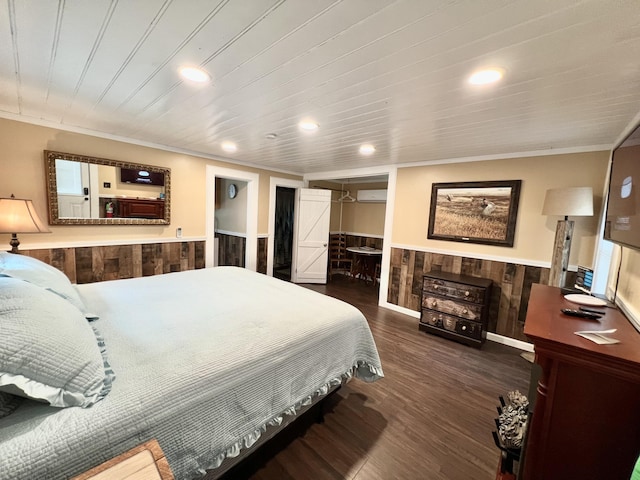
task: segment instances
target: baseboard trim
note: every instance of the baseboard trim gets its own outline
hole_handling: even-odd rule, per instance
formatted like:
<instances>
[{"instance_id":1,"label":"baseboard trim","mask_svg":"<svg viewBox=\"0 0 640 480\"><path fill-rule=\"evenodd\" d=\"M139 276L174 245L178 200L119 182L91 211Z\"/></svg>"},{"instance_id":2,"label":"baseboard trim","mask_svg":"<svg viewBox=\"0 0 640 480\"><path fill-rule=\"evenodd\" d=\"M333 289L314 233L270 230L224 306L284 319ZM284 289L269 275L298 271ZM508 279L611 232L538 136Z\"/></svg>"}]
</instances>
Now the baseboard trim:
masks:
<instances>
[{"instance_id":1,"label":"baseboard trim","mask_svg":"<svg viewBox=\"0 0 640 480\"><path fill-rule=\"evenodd\" d=\"M384 308L386 308L390 310L398 312L412 317L418 319L420 318L420 312L415 311L411 309L387 302L383 302L378 305Z\"/></svg>"},{"instance_id":2,"label":"baseboard trim","mask_svg":"<svg viewBox=\"0 0 640 480\"><path fill-rule=\"evenodd\" d=\"M487 340L513 347L525 351L530 352L534 352L534 348L533 344L494 333L490 332L487 332Z\"/></svg>"},{"instance_id":3,"label":"baseboard trim","mask_svg":"<svg viewBox=\"0 0 640 480\"><path fill-rule=\"evenodd\" d=\"M516 348L524 351L533 352L534 350L533 344L501 335L495 333L487 332L487 340ZM381 302L379 306L418 319L420 318L420 312L419 312L387 302Z\"/></svg>"}]
</instances>

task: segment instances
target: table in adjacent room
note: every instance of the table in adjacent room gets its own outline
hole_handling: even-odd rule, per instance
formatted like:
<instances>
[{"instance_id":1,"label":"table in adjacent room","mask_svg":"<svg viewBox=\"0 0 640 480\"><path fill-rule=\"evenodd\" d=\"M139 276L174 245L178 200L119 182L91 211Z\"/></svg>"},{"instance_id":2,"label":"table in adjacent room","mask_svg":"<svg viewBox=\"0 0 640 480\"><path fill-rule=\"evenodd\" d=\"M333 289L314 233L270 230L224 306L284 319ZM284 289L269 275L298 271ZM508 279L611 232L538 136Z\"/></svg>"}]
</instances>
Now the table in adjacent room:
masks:
<instances>
[{"instance_id":1,"label":"table in adjacent room","mask_svg":"<svg viewBox=\"0 0 640 480\"><path fill-rule=\"evenodd\" d=\"M376 277L376 265L380 263L382 254L382 250L371 247L361 246L363 247L349 247L345 250L352 253L354 258L352 272L353 278L358 278L366 282L370 279L375 285Z\"/></svg>"}]
</instances>

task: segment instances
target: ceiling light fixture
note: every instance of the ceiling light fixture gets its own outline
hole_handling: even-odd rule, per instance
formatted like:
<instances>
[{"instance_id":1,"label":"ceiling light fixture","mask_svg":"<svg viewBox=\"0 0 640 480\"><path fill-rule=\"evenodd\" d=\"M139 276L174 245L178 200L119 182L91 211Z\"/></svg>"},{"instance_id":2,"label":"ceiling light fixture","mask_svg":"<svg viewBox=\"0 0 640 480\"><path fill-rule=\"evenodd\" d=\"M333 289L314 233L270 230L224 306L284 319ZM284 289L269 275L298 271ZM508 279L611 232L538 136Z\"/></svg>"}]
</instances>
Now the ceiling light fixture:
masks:
<instances>
[{"instance_id":1,"label":"ceiling light fixture","mask_svg":"<svg viewBox=\"0 0 640 480\"><path fill-rule=\"evenodd\" d=\"M468 82L473 85L485 85L497 82L503 77L504 73L504 69L498 68L491 68L478 71L474 73L469 77Z\"/></svg>"},{"instance_id":2,"label":"ceiling light fixture","mask_svg":"<svg viewBox=\"0 0 640 480\"><path fill-rule=\"evenodd\" d=\"M201 83L207 82L211 80L211 76L205 71L199 68L193 67L181 67L179 70L180 75L184 78L191 81Z\"/></svg>"},{"instance_id":3,"label":"ceiling light fixture","mask_svg":"<svg viewBox=\"0 0 640 480\"><path fill-rule=\"evenodd\" d=\"M359 147L359 150L360 154L366 155L370 155L374 153L376 149L373 145L369 144L364 144Z\"/></svg>"},{"instance_id":4,"label":"ceiling light fixture","mask_svg":"<svg viewBox=\"0 0 640 480\"><path fill-rule=\"evenodd\" d=\"M266 140L267 139L272 140L277 138L277 134L275 133L269 133L265 135Z\"/></svg>"},{"instance_id":5,"label":"ceiling light fixture","mask_svg":"<svg viewBox=\"0 0 640 480\"><path fill-rule=\"evenodd\" d=\"M313 121L309 120L304 120L299 123L299 127L303 130L308 131L310 132L315 131L319 128L319 125Z\"/></svg>"},{"instance_id":6,"label":"ceiling light fixture","mask_svg":"<svg viewBox=\"0 0 640 480\"><path fill-rule=\"evenodd\" d=\"M222 149L228 152L232 153L237 151L237 146L235 143L227 141L226 141L221 144Z\"/></svg>"}]
</instances>

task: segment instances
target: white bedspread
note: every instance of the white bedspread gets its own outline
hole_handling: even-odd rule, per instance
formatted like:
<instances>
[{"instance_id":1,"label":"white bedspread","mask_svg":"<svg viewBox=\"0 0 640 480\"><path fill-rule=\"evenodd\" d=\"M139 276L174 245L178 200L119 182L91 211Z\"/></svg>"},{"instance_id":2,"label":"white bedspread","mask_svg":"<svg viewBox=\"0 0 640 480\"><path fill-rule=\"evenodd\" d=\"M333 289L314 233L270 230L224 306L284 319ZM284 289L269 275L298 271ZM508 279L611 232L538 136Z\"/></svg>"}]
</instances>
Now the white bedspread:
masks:
<instances>
[{"instance_id":1,"label":"white bedspread","mask_svg":"<svg viewBox=\"0 0 640 480\"><path fill-rule=\"evenodd\" d=\"M0 422L0 479L68 479L149 439L157 438L177 478L195 478L252 444L268 424L278 423L284 413L292 414L309 397L325 393L328 386L354 375L370 382L382 377L381 365L370 330L362 313L348 304L295 285L231 266L83 285L77 287L88 308L101 317L94 323L104 337L108 356L116 376L111 393L94 407L59 409L29 401Z\"/></svg>"}]
</instances>

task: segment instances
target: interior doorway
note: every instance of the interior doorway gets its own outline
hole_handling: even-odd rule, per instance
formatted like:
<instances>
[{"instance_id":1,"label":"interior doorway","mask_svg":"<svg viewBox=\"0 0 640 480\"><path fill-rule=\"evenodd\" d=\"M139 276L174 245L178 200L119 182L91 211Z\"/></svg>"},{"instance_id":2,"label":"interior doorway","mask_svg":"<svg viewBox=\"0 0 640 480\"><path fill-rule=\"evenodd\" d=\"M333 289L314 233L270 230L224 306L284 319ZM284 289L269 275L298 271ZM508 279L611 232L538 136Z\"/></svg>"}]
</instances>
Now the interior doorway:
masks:
<instances>
[{"instance_id":1,"label":"interior doorway","mask_svg":"<svg viewBox=\"0 0 640 480\"><path fill-rule=\"evenodd\" d=\"M280 279L289 281L291 280L291 272L293 248L294 221L295 205L295 188L281 186L277 186L276 189L274 235L273 276Z\"/></svg>"},{"instance_id":2,"label":"interior doorway","mask_svg":"<svg viewBox=\"0 0 640 480\"><path fill-rule=\"evenodd\" d=\"M276 208L277 192L280 187L284 187L285 189L289 189L294 192L294 201L291 227L293 232L292 236L295 232L295 217L296 213L295 208L295 194L298 188L305 188L305 183L301 180L296 180L277 177L270 177L269 200L268 234L267 243L267 275L275 276L275 264L276 250L275 246L276 242L275 238L276 222ZM289 278L286 280L290 280L291 276L290 269L294 266L292 265L289 270ZM293 253L293 247L291 246L289 251ZM282 273L284 276L284 266L282 266L283 271ZM294 262L291 259L291 264Z\"/></svg>"},{"instance_id":3,"label":"interior doorway","mask_svg":"<svg viewBox=\"0 0 640 480\"><path fill-rule=\"evenodd\" d=\"M214 266L229 266L246 267L247 220L247 199L248 181L238 180L221 177L216 177L216 193L214 223Z\"/></svg>"},{"instance_id":4,"label":"interior doorway","mask_svg":"<svg viewBox=\"0 0 640 480\"><path fill-rule=\"evenodd\" d=\"M257 240L258 220L258 194L259 174L255 173L221 167L214 165L206 165L206 234L205 263L208 268L214 266L215 235L216 199L220 199L219 195L229 196L229 187L225 191L216 185L216 178L224 178L236 183L235 192L239 182L246 182L246 225L245 262L244 267L249 270L256 271L257 261L257 250L258 244Z\"/></svg>"},{"instance_id":5,"label":"interior doorway","mask_svg":"<svg viewBox=\"0 0 640 480\"><path fill-rule=\"evenodd\" d=\"M386 197L388 186L388 175L377 175L370 177L356 177L310 182L310 186L332 190L331 222L330 237L331 253L329 263L329 281L342 280L342 276L366 283L376 290L380 283L381 268L386 212Z\"/></svg>"},{"instance_id":6,"label":"interior doorway","mask_svg":"<svg viewBox=\"0 0 640 480\"><path fill-rule=\"evenodd\" d=\"M331 224L331 239L340 233L345 237L346 248L360 247L363 251L349 253L356 279L352 276L351 267L346 267L349 271L342 275L334 275L336 285L347 285L356 284L374 292L378 299L378 305L386 306L390 279L391 234L393 223L396 175L397 171L392 167L372 168L343 172L328 172L305 175L305 180L313 187L333 190ZM376 261L374 266L359 262L362 258L369 259L375 253Z\"/></svg>"}]
</instances>

